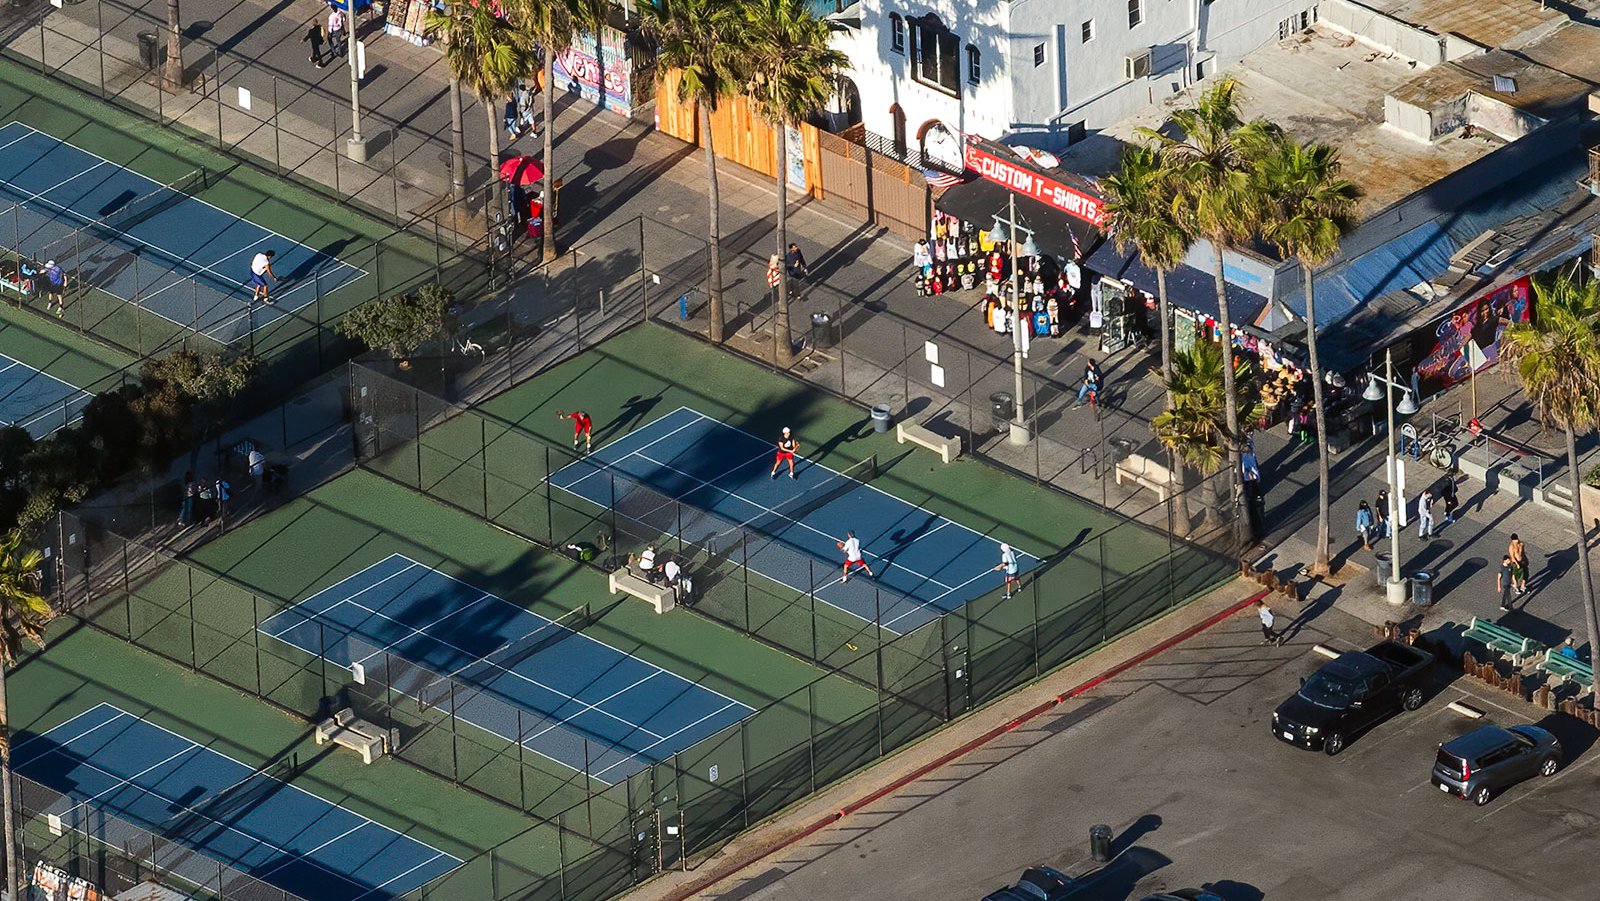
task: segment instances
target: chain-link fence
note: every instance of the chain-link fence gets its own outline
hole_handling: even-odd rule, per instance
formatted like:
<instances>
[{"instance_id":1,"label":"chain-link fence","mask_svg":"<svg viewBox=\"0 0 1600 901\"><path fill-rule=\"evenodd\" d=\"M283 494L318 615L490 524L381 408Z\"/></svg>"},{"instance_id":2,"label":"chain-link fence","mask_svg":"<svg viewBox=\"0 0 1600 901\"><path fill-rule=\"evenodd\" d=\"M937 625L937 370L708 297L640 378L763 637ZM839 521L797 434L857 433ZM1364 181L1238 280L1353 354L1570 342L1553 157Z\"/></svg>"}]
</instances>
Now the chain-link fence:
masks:
<instances>
[{"instance_id":1,"label":"chain-link fence","mask_svg":"<svg viewBox=\"0 0 1600 901\"><path fill-rule=\"evenodd\" d=\"M222 901L304 901L301 897L260 880L216 858L200 854L187 845L153 833L90 802L83 802L24 776L14 775L15 802L25 827L20 832L22 858L29 863L44 861L97 885L107 898L132 888L151 878L167 881L181 889Z\"/></svg>"}]
</instances>

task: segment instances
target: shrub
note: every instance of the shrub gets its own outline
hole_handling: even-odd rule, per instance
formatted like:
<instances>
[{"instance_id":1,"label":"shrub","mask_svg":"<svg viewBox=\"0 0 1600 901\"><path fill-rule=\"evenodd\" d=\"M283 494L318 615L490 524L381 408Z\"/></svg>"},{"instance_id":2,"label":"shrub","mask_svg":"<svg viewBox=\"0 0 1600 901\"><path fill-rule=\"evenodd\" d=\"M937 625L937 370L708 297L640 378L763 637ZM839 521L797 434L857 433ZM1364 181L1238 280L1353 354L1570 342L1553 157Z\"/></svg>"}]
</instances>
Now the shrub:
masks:
<instances>
[{"instance_id":1,"label":"shrub","mask_svg":"<svg viewBox=\"0 0 1600 901\"><path fill-rule=\"evenodd\" d=\"M1588 470L1584 477L1584 483L1591 487L1600 488L1600 465L1595 465Z\"/></svg>"},{"instance_id":2,"label":"shrub","mask_svg":"<svg viewBox=\"0 0 1600 901\"><path fill-rule=\"evenodd\" d=\"M338 334L359 340L371 349L382 351L397 360L404 360L413 354L423 345L441 334L447 310L454 299L452 292L437 284L425 286L414 294L403 294L373 301L348 312L337 327Z\"/></svg>"}]
</instances>

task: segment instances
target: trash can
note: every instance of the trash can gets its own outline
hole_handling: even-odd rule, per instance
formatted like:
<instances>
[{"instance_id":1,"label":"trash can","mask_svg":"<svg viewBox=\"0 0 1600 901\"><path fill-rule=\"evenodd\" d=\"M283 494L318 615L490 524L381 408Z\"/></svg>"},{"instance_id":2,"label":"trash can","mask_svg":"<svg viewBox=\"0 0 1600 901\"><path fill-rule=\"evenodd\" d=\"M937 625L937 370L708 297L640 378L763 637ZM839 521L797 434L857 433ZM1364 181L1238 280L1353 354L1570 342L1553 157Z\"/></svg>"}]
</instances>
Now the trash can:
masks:
<instances>
[{"instance_id":1,"label":"trash can","mask_svg":"<svg viewBox=\"0 0 1600 901\"><path fill-rule=\"evenodd\" d=\"M994 427L998 430L1003 431L1007 429L1014 416L1014 397L1008 392L995 392L989 396Z\"/></svg>"},{"instance_id":2,"label":"trash can","mask_svg":"<svg viewBox=\"0 0 1600 901\"><path fill-rule=\"evenodd\" d=\"M835 345L834 332L830 314L823 312L813 312L811 316L811 339L813 348L831 348Z\"/></svg>"},{"instance_id":3,"label":"trash can","mask_svg":"<svg viewBox=\"0 0 1600 901\"><path fill-rule=\"evenodd\" d=\"M1091 857L1096 862L1103 863L1110 860L1113 835L1111 828L1104 824L1097 824L1090 827L1089 833Z\"/></svg>"},{"instance_id":4,"label":"trash can","mask_svg":"<svg viewBox=\"0 0 1600 901\"><path fill-rule=\"evenodd\" d=\"M137 35L139 47L140 61L146 70L154 70L158 63L159 46L157 33L152 31L141 31Z\"/></svg>"},{"instance_id":5,"label":"trash can","mask_svg":"<svg viewBox=\"0 0 1600 901\"><path fill-rule=\"evenodd\" d=\"M1375 566L1373 571L1379 588L1383 588L1390 579L1392 571L1392 558L1390 552L1379 552L1374 554Z\"/></svg>"},{"instance_id":6,"label":"trash can","mask_svg":"<svg viewBox=\"0 0 1600 901\"><path fill-rule=\"evenodd\" d=\"M890 430L891 422L891 412L889 407L880 405L871 408L871 418L874 432L881 433L885 433Z\"/></svg>"},{"instance_id":7,"label":"trash can","mask_svg":"<svg viewBox=\"0 0 1600 901\"><path fill-rule=\"evenodd\" d=\"M1433 602L1432 589L1435 574L1429 571L1417 571L1411 576L1412 600L1413 604L1420 607L1431 606Z\"/></svg>"}]
</instances>

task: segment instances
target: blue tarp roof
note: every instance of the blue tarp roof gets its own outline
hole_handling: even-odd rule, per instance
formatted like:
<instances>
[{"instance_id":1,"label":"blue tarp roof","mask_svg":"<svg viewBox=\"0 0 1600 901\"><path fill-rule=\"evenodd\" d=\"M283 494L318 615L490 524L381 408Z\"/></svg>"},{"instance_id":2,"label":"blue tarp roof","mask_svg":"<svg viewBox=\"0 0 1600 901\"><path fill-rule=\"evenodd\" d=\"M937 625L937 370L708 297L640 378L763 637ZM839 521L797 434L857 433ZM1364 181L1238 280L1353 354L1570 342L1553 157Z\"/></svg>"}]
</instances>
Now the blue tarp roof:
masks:
<instances>
[{"instance_id":1,"label":"blue tarp roof","mask_svg":"<svg viewBox=\"0 0 1600 901\"><path fill-rule=\"evenodd\" d=\"M1371 301L1433 279L1448 271L1450 258L1484 232L1498 227L1510 220L1549 209L1571 195L1583 173L1583 159L1571 156L1568 162L1539 166L1477 197L1455 210L1444 212L1428 222L1399 235L1351 260L1338 264L1316 277L1318 330L1342 320ZM1284 303L1299 316L1304 314L1303 292L1298 288L1284 297Z\"/></svg>"}]
</instances>

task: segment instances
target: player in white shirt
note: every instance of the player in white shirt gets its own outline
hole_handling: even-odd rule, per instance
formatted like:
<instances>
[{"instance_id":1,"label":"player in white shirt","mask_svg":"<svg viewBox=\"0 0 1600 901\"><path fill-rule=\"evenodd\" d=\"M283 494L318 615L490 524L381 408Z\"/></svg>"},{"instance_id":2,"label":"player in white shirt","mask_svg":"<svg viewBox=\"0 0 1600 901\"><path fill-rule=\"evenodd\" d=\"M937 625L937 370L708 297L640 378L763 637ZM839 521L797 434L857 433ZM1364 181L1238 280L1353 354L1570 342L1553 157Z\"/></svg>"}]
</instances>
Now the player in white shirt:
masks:
<instances>
[{"instance_id":1,"label":"player in white shirt","mask_svg":"<svg viewBox=\"0 0 1600 901\"><path fill-rule=\"evenodd\" d=\"M274 251L268 250L254 255L251 264L251 274L249 283L253 289L253 300L258 300L270 305L274 302L270 299L268 277L276 281L277 277L271 270L271 261L275 255Z\"/></svg>"},{"instance_id":2,"label":"player in white shirt","mask_svg":"<svg viewBox=\"0 0 1600 901\"><path fill-rule=\"evenodd\" d=\"M875 576L863 558L860 542L853 531L847 531L847 536L845 540L836 542L838 548L844 552L845 557L841 582L847 582L851 569L857 567L865 570L868 576Z\"/></svg>"}]
</instances>

